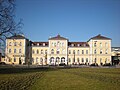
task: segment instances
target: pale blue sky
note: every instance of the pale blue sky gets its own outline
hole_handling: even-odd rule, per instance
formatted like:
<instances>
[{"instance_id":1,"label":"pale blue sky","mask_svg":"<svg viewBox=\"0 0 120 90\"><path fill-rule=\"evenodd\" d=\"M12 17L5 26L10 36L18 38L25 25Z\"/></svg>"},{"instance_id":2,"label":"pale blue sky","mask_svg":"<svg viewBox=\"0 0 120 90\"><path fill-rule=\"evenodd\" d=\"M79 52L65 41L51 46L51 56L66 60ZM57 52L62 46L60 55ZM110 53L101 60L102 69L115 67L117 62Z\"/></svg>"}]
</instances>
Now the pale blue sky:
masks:
<instances>
[{"instance_id":1,"label":"pale blue sky","mask_svg":"<svg viewBox=\"0 0 120 90\"><path fill-rule=\"evenodd\" d=\"M23 23L24 25L22 29L23 32L25 33L26 37L33 41L48 41L48 38L51 36L55 36L58 34L69 39L69 41L86 41L90 38L99 34L101 34L104 36L106 36L112 39L112 46L120 46L120 0L16 0L16 18L17 22L21 17L23 19Z\"/></svg>"}]
</instances>

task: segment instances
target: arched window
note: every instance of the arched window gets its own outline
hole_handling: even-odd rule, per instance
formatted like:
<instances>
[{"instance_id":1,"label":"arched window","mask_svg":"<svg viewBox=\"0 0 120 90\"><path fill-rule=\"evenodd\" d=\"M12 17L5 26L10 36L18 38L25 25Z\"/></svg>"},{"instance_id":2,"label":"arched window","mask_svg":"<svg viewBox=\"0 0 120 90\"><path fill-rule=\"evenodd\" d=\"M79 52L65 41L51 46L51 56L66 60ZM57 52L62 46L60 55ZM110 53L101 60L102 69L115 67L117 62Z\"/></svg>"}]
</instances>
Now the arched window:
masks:
<instances>
[{"instance_id":1,"label":"arched window","mask_svg":"<svg viewBox=\"0 0 120 90\"><path fill-rule=\"evenodd\" d=\"M19 49L19 53L21 53L21 49Z\"/></svg>"},{"instance_id":2,"label":"arched window","mask_svg":"<svg viewBox=\"0 0 120 90\"><path fill-rule=\"evenodd\" d=\"M11 49L9 49L9 53L11 53Z\"/></svg>"},{"instance_id":3,"label":"arched window","mask_svg":"<svg viewBox=\"0 0 120 90\"><path fill-rule=\"evenodd\" d=\"M39 50L37 48L37 54L39 54Z\"/></svg>"},{"instance_id":4,"label":"arched window","mask_svg":"<svg viewBox=\"0 0 120 90\"><path fill-rule=\"evenodd\" d=\"M54 49L52 49L51 52L51 54L54 54Z\"/></svg>"},{"instance_id":5,"label":"arched window","mask_svg":"<svg viewBox=\"0 0 120 90\"><path fill-rule=\"evenodd\" d=\"M96 54L96 48L94 51L94 54Z\"/></svg>"},{"instance_id":6,"label":"arched window","mask_svg":"<svg viewBox=\"0 0 120 90\"><path fill-rule=\"evenodd\" d=\"M43 54L43 50L41 50L41 54Z\"/></svg>"},{"instance_id":7,"label":"arched window","mask_svg":"<svg viewBox=\"0 0 120 90\"><path fill-rule=\"evenodd\" d=\"M14 53L18 52L16 51L18 50L14 49Z\"/></svg>"},{"instance_id":8,"label":"arched window","mask_svg":"<svg viewBox=\"0 0 120 90\"><path fill-rule=\"evenodd\" d=\"M58 48L56 52L57 52L58 55L60 52L60 50Z\"/></svg>"},{"instance_id":9,"label":"arched window","mask_svg":"<svg viewBox=\"0 0 120 90\"><path fill-rule=\"evenodd\" d=\"M17 42L14 42L14 46L17 46Z\"/></svg>"},{"instance_id":10,"label":"arched window","mask_svg":"<svg viewBox=\"0 0 120 90\"><path fill-rule=\"evenodd\" d=\"M33 49L32 51L33 55L35 53Z\"/></svg>"},{"instance_id":11,"label":"arched window","mask_svg":"<svg viewBox=\"0 0 120 90\"><path fill-rule=\"evenodd\" d=\"M13 45L11 44L13 43L9 42L9 46Z\"/></svg>"}]
</instances>

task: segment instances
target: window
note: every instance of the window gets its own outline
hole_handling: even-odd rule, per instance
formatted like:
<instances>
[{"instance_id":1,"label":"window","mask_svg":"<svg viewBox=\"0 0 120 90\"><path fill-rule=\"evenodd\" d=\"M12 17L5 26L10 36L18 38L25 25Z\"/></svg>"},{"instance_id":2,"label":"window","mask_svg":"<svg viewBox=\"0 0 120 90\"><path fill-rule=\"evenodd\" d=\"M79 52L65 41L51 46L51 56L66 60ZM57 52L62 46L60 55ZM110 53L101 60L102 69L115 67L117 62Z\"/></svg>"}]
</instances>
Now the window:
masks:
<instances>
[{"instance_id":1,"label":"window","mask_svg":"<svg viewBox=\"0 0 120 90\"><path fill-rule=\"evenodd\" d=\"M21 53L21 49L19 49L19 53Z\"/></svg>"},{"instance_id":2,"label":"window","mask_svg":"<svg viewBox=\"0 0 120 90\"><path fill-rule=\"evenodd\" d=\"M11 49L9 49L9 53L11 53Z\"/></svg>"},{"instance_id":3,"label":"window","mask_svg":"<svg viewBox=\"0 0 120 90\"><path fill-rule=\"evenodd\" d=\"M14 42L14 46L17 46L17 44L18 43Z\"/></svg>"},{"instance_id":4,"label":"window","mask_svg":"<svg viewBox=\"0 0 120 90\"><path fill-rule=\"evenodd\" d=\"M43 54L43 50L41 50L41 54Z\"/></svg>"},{"instance_id":5,"label":"window","mask_svg":"<svg viewBox=\"0 0 120 90\"><path fill-rule=\"evenodd\" d=\"M34 63L34 58L32 58L32 63Z\"/></svg>"},{"instance_id":6,"label":"window","mask_svg":"<svg viewBox=\"0 0 120 90\"><path fill-rule=\"evenodd\" d=\"M100 54L102 54L102 48L100 51Z\"/></svg>"},{"instance_id":7,"label":"window","mask_svg":"<svg viewBox=\"0 0 120 90\"><path fill-rule=\"evenodd\" d=\"M37 46L39 46L39 43L37 43Z\"/></svg>"},{"instance_id":8,"label":"window","mask_svg":"<svg viewBox=\"0 0 120 90\"><path fill-rule=\"evenodd\" d=\"M105 65L107 62L107 57L105 60Z\"/></svg>"},{"instance_id":9,"label":"window","mask_svg":"<svg viewBox=\"0 0 120 90\"><path fill-rule=\"evenodd\" d=\"M47 54L47 50L45 50L45 54Z\"/></svg>"},{"instance_id":10,"label":"window","mask_svg":"<svg viewBox=\"0 0 120 90\"><path fill-rule=\"evenodd\" d=\"M84 54L84 50L82 50L82 54Z\"/></svg>"},{"instance_id":11,"label":"window","mask_svg":"<svg viewBox=\"0 0 120 90\"><path fill-rule=\"evenodd\" d=\"M102 63L102 58L100 58L100 63Z\"/></svg>"},{"instance_id":12,"label":"window","mask_svg":"<svg viewBox=\"0 0 120 90\"><path fill-rule=\"evenodd\" d=\"M39 54L39 50L37 48L37 54Z\"/></svg>"},{"instance_id":13,"label":"window","mask_svg":"<svg viewBox=\"0 0 120 90\"><path fill-rule=\"evenodd\" d=\"M32 51L33 55L35 53L33 49Z\"/></svg>"},{"instance_id":14,"label":"window","mask_svg":"<svg viewBox=\"0 0 120 90\"><path fill-rule=\"evenodd\" d=\"M22 43L20 41L20 46L22 46Z\"/></svg>"},{"instance_id":15,"label":"window","mask_svg":"<svg viewBox=\"0 0 120 90\"><path fill-rule=\"evenodd\" d=\"M95 48L94 53L95 55L97 53Z\"/></svg>"},{"instance_id":16,"label":"window","mask_svg":"<svg viewBox=\"0 0 120 90\"><path fill-rule=\"evenodd\" d=\"M12 46L12 44L13 43L9 42L9 46Z\"/></svg>"},{"instance_id":17,"label":"window","mask_svg":"<svg viewBox=\"0 0 120 90\"><path fill-rule=\"evenodd\" d=\"M107 48L105 54L108 54L108 51Z\"/></svg>"},{"instance_id":18,"label":"window","mask_svg":"<svg viewBox=\"0 0 120 90\"><path fill-rule=\"evenodd\" d=\"M96 47L96 41L94 44L94 47Z\"/></svg>"},{"instance_id":19,"label":"window","mask_svg":"<svg viewBox=\"0 0 120 90\"><path fill-rule=\"evenodd\" d=\"M16 58L14 56L14 62L16 62Z\"/></svg>"},{"instance_id":20,"label":"window","mask_svg":"<svg viewBox=\"0 0 120 90\"><path fill-rule=\"evenodd\" d=\"M73 54L75 54L75 50L73 50Z\"/></svg>"},{"instance_id":21,"label":"window","mask_svg":"<svg viewBox=\"0 0 120 90\"><path fill-rule=\"evenodd\" d=\"M69 50L69 54L71 54L71 50Z\"/></svg>"},{"instance_id":22,"label":"window","mask_svg":"<svg viewBox=\"0 0 120 90\"><path fill-rule=\"evenodd\" d=\"M54 46L54 43L52 41L52 46Z\"/></svg>"},{"instance_id":23,"label":"window","mask_svg":"<svg viewBox=\"0 0 120 90\"><path fill-rule=\"evenodd\" d=\"M100 47L102 47L102 43L100 43Z\"/></svg>"},{"instance_id":24,"label":"window","mask_svg":"<svg viewBox=\"0 0 120 90\"><path fill-rule=\"evenodd\" d=\"M96 57L94 60L95 64L97 61Z\"/></svg>"},{"instance_id":25,"label":"window","mask_svg":"<svg viewBox=\"0 0 120 90\"><path fill-rule=\"evenodd\" d=\"M75 62L75 58L73 58L73 64Z\"/></svg>"},{"instance_id":26,"label":"window","mask_svg":"<svg viewBox=\"0 0 120 90\"><path fill-rule=\"evenodd\" d=\"M36 57L36 65L38 62L38 57Z\"/></svg>"},{"instance_id":27,"label":"window","mask_svg":"<svg viewBox=\"0 0 120 90\"><path fill-rule=\"evenodd\" d=\"M58 48L57 50L57 54L61 53L60 52Z\"/></svg>"},{"instance_id":28,"label":"window","mask_svg":"<svg viewBox=\"0 0 120 90\"><path fill-rule=\"evenodd\" d=\"M78 56L80 53L79 49L77 52Z\"/></svg>"},{"instance_id":29,"label":"window","mask_svg":"<svg viewBox=\"0 0 120 90\"><path fill-rule=\"evenodd\" d=\"M52 48L51 53L52 54L54 54L54 50Z\"/></svg>"},{"instance_id":30,"label":"window","mask_svg":"<svg viewBox=\"0 0 120 90\"><path fill-rule=\"evenodd\" d=\"M82 62L84 62L84 58L82 58Z\"/></svg>"},{"instance_id":31,"label":"window","mask_svg":"<svg viewBox=\"0 0 120 90\"><path fill-rule=\"evenodd\" d=\"M77 58L77 62L79 62L79 58Z\"/></svg>"},{"instance_id":32,"label":"window","mask_svg":"<svg viewBox=\"0 0 120 90\"><path fill-rule=\"evenodd\" d=\"M75 44L70 45L73 47L74 45Z\"/></svg>"},{"instance_id":33,"label":"window","mask_svg":"<svg viewBox=\"0 0 120 90\"><path fill-rule=\"evenodd\" d=\"M81 44L77 44L78 48L80 45Z\"/></svg>"},{"instance_id":34,"label":"window","mask_svg":"<svg viewBox=\"0 0 120 90\"><path fill-rule=\"evenodd\" d=\"M14 49L14 53L16 53L16 49Z\"/></svg>"},{"instance_id":35,"label":"window","mask_svg":"<svg viewBox=\"0 0 120 90\"><path fill-rule=\"evenodd\" d=\"M107 41L105 44L105 47L109 46L108 45Z\"/></svg>"},{"instance_id":36,"label":"window","mask_svg":"<svg viewBox=\"0 0 120 90\"><path fill-rule=\"evenodd\" d=\"M86 50L86 54L88 54L88 50Z\"/></svg>"},{"instance_id":37,"label":"window","mask_svg":"<svg viewBox=\"0 0 120 90\"><path fill-rule=\"evenodd\" d=\"M71 59L69 57L69 62L71 62Z\"/></svg>"},{"instance_id":38,"label":"window","mask_svg":"<svg viewBox=\"0 0 120 90\"><path fill-rule=\"evenodd\" d=\"M88 58L86 58L86 62L88 62Z\"/></svg>"},{"instance_id":39,"label":"window","mask_svg":"<svg viewBox=\"0 0 120 90\"><path fill-rule=\"evenodd\" d=\"M64 46L64 43L62 43L62 46Z\"/></svg>"},{"instance_id":40,"label":"window","mask_svg":"<svg viewBox=\"0 0 120 90\"><path fill-rule=\"evenodd\" d=\"M43 46L45 46L45 43L43 43Z\"/></svg>"}]
</instances>

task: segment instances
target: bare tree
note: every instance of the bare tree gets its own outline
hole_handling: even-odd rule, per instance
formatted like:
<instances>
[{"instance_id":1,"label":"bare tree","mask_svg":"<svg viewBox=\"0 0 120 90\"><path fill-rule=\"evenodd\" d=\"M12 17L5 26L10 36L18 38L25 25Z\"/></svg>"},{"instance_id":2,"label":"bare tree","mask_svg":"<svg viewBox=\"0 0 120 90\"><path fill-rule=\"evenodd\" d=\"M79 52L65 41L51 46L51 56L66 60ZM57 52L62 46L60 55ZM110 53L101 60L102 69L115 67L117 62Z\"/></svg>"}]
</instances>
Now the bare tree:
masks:
<instances>
[{"instance_id":1,"label":"bare tree","mask_svg":"<svg viewBox=\"0 0 120 90\"><path fill-rule=\"evenodd\" d=\"M15 0L0 0L0 53L2 49L3 50L4 50L5 44L5 40L6 38L16 34L20 34L21 32L21 24L22 26L21 19L19 23L16 23L15 20Z\"/></svg>"}]
</instances>

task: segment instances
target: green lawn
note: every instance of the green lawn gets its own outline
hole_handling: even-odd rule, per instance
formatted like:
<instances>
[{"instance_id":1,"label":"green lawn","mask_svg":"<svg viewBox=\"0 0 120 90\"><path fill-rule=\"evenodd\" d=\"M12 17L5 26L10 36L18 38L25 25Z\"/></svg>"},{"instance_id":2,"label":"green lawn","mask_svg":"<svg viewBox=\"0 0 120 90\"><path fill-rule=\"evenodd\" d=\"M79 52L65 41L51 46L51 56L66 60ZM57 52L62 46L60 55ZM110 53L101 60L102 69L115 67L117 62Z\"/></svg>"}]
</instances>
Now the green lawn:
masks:
<instances>
[{"instance_id":1,"label":"green lawn","mask_svg":"<svg viewBox=\"0 0 120 90\"><path fill-rule=\"evenodd\" d=\"M9 70L8 73L5 73L7 70L4 72L3 69L0 75L0 90L36 90L120 90L120 69L111 68L75 68L71 69L31 69L17 69ZM13 73L10 73L11 72ZM8 74L9 73L11 74Z\"/></svg>"}]
</instances>

